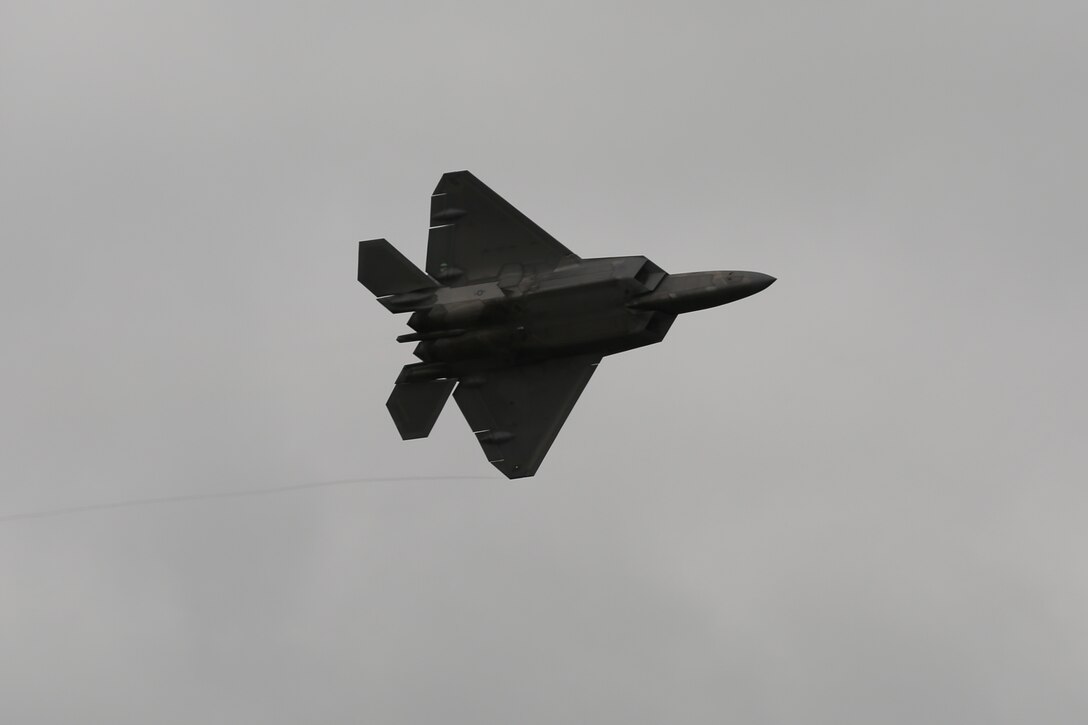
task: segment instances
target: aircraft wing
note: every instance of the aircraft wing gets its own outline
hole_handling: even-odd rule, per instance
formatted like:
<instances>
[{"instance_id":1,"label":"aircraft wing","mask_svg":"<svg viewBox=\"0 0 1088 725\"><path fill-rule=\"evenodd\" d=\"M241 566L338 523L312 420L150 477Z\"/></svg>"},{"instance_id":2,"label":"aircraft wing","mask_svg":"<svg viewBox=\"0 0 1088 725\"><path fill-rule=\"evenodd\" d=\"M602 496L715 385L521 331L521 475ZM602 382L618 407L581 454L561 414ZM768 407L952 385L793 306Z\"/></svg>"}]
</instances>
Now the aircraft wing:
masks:
<instances>
[{"instance_id":1,"label":"aircraft wing","mask_svg":"<svg viewBox=\"0 0 1088 725\"><path fill-rule=\"evenodd\" d=\"M474 176L468 170L443 174L436 188L431 203L431 217L426 269L427 273L447 285L462 285L497 278L503 266L513 264L554 266L562 257L573 256L569 250Z\"/></svg>"},{"instance_id":2,"label":"aircraft wing","mask_svg":"<svg viewBox=\"0 0 1088 725\"><path fill-rule=\"evenodd\" d=\"M601 356L581 355L491 371L462 379L454 394L455 400L480 442L489 461L510 479L534 475L591 376Z\"/></svg>"}]
</instances>

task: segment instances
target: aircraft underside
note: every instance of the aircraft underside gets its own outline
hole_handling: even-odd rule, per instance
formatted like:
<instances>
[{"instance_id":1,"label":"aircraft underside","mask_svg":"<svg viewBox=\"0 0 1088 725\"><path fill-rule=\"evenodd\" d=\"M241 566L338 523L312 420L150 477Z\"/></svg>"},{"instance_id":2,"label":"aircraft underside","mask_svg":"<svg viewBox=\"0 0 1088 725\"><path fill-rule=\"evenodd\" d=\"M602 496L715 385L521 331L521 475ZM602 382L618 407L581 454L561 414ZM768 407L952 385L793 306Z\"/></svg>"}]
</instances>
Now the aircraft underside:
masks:
<instances>
[{"instance_id":1,"label":"aircraft underside","mask_svg":"<svg viewBox=\"0 0 1088 725\"><path fill-rule=\"evenodd\" d=\"M642 256L581 259L468 172L445 173L432 196L430 233L425 273L382 238L360 243L359 280L393 313L412 313L408 323L412 331L397 338L402 342L416 342L414 353L422 362L404 366L386 404L403 439L426 438L451 394L491 463L511 479L534 475L602 357L662 341L677 314L735 301L764 289L775 279L755 272L706 272L670 275Z\"/></svg>"}]
</instances>

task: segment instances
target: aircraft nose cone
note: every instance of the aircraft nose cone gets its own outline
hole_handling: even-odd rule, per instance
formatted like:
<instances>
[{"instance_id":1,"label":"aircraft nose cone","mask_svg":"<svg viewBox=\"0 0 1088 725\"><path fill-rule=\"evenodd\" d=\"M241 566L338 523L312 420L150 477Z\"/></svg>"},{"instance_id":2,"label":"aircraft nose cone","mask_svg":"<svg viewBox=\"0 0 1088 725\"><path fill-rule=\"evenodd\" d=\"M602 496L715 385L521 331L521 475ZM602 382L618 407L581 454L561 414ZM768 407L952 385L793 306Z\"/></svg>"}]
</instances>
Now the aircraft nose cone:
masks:
<instances>
[{"instance_id":1,"label":"aircraft nose cone","mask_svg":"<svg viewBox=\"0 0 1088 725\"><path fill-rule=\"evenodd\" d=\"M754 293L764 290L776 281L775 277L761 273L755 272L749 272L745 274L745 281L747 285L751 287Z\"/></svg>"}]
</instances>

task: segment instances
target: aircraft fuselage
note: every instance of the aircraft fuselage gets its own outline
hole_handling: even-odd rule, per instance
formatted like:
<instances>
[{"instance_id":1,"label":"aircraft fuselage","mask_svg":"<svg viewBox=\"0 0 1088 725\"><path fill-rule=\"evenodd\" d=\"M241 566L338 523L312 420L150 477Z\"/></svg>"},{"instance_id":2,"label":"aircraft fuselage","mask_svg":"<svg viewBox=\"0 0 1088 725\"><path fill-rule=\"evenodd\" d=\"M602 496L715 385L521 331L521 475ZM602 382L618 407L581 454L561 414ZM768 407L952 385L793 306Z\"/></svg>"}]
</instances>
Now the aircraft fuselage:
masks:
<instances>
[{"instance_id":1,"label":"aircraft fuselage","mask_svg":"<svg viewBox=\"0 0 1088 725\"><path fill-rule=\"evenodd\" d=\"M389 300L391 309L406 302L415 311L407 324L417 332L397 338L404 342L419 341L414 354L429 366L419 366L418 373L443 370L436 362L459 369L470 362L474 368L489 361L495 365L505 365L564 355L594 353L605 356L660 342L679 313L716 306L754 294L773 282L773 278L750 272L705 272L669 275L643 256L573 259L550 270L507 264L497 280L456 287L440 287L424 299Z\"/></svg>"}]
</instances>

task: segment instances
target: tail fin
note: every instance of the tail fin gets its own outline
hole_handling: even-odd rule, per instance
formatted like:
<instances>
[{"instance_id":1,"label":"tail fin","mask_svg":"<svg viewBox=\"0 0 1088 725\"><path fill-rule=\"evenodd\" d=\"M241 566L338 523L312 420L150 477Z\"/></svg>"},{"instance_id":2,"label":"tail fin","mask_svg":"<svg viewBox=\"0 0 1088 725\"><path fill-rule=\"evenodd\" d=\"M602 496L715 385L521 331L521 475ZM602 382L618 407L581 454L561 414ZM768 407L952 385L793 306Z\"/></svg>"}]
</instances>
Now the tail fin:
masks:
<instances>
[{"instance_id":1,"label":"tail fin","mask_svg":"<svg viewBox=\"0 0 1088 725\"><path fill-rule=\"evenodd\" d=\"M384 238L359 242L358 280L377 297L432 289L439 286L436 281L417 267Z\"/></svg>"},{"instance_id":2,"label":"tail fin","mask_svg":"<svg viewBox=\"0 0 1088 725\"><path fill-rule=\"evenodd\" d=\"M449 379L396 383L392 393L386 404L401 436L405 440L424 438L428 436L456 384L456 380Z\"/></svg>"}]
</instances>

